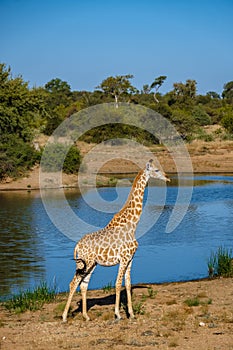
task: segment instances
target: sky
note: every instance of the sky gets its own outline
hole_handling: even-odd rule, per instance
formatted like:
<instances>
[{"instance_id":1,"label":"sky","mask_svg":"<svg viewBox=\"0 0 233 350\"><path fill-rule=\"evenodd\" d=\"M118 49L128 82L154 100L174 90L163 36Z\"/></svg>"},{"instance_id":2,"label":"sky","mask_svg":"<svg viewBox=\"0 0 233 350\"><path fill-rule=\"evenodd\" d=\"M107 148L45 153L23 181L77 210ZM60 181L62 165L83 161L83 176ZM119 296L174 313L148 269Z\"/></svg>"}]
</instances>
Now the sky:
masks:
<instances>
[{"instance_id":1,"label":"sky","mask_svg":"<svg viewBox=\"0 0 233 350\"><path fill-rule=\"evenodd\" d=\"M167 79L159 91L165 93L172 90L174 82L184 82L188 79L196 79L198 93L203 94L209 91L222 92L225 83L233 80L233 0L82 0L0 0L0 62L10 66L14 77L20 75L28 82L30 87L44 86L48 82L56 77L69 83L72 90L82 90L93 91L107 76L133 74L132 84L140 90L146 84L151 84L157 76L166 75Z\"/></svg>"}]
</instances>

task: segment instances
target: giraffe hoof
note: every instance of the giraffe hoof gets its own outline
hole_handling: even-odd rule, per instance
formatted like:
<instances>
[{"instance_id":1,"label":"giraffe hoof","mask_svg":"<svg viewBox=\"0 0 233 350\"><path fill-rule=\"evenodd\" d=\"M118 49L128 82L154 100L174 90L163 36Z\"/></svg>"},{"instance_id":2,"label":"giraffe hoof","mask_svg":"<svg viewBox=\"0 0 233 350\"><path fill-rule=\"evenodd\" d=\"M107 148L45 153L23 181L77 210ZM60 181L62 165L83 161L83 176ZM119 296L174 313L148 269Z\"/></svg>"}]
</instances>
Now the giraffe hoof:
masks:
<instances>
[{"instance_id":1,"label":"giraffe hoof","mask_svg":"<svg viewBox=\"0 0 233 350\"><path fill-rule=\"evenodd\" d=\"M89 316L85 315L84 317L83 315L84 320L88 322L89 320L90 322L90 320Z\"/></svg>"},{"instance_id":2,"label":"giraffe hoof","mask_svg":"<svg viewBox=\"0 0 233 350\"><path fill-rule=\"evenodd\" d=\"M122 320L121 316L117 315L115 315L115 322L120 322L118 321Z\"/></svg>"},{"instance_id":3,"label":"giraffe hoof","mask_svg":"<svg viewBox=\"0 0 233 350\"><path fill-rule=\"evenodd\" d=\"M136 317L134 316L130 316L129 319L130 322L136 321Z\"/></svg>"}]
</instances>

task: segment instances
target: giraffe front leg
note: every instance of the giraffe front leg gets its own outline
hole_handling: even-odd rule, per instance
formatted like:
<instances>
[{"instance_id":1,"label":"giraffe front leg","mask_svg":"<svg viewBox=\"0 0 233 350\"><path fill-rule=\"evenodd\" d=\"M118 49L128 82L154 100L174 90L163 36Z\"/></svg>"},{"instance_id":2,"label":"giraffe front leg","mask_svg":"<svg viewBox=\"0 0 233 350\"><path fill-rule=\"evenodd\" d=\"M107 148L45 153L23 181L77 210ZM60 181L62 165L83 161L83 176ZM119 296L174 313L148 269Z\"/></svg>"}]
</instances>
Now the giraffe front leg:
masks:
<instances>
[{"instance_id":1,"label":"giraffe front leg","mask_svg":"<svg viewBox=\"0 0 233 350\"><path fill-rule=\"evenodd\" d=\"M115 309L115 316L117 320L120 320L121 318L119 309L120 305L120 295L122 283L123 277L125 273L126 267L126 266L121 263L120 264L118 273L115 288L116 288L116 292Z\"/></svg>"},{"instance_id":2,"label":"giraffe front leg","mask_svg":"<svg viewBox=\"0 0 233 350\"><path fill-rule=\"evenodd\" d=\"M73 296L81 280L80 278L79 278L75 275L71 282L70 283L69 288L70 286L70 290L67 302L62 316L63 320L63 322L66 322L67 320L67 316L72 299Z\"/></svg>"},{"instance_id":3,"label":"giraffe front leg","mask_svg":"<svg viewBox=\"0 0 233 350\"><path fill-rule=\"evenodd\" d=\"M132 305L131 290L131 279L130 275L131 271L132 260L131 260L127 268L125 276L125 284L127 295L127 301L128 311L130 318L135 318Z\"/></svg>"}]
</instances>

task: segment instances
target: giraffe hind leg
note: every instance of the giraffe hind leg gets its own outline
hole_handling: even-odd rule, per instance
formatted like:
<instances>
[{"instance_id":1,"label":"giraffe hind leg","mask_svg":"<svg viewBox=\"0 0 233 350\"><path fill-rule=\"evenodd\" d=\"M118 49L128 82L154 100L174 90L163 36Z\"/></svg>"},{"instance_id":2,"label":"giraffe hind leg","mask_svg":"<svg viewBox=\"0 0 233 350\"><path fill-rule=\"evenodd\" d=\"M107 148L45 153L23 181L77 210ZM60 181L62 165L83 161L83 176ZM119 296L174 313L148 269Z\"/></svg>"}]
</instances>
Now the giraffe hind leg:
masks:
<instances>
[{"instance_id":1,"label":"giraffe hind leg","mask_svg":"<svg viewBox=\"0 0 233 350\"><path fill-rule=\"evenodd\" d=\"M73 295L85 276L86 272L86 263L83 259L79 258L81 259L76 259L76 272L69 286L70 290L68 298L63 314L62 319L63 317L63 322L65 322L67 321L67 317L72 299Z\"/></svg>"},{"instance_id":2,"label":"giraffe hind leg","mask_svg":"<svg viewBox=\"0 0 233 350\"><path fill-rule=\"evenodd\" d=\"M83 303L83 316L86 320L90 320L87 314L86 301L86 294L88 286L89 281L92 273L93 272L95 267L96 267L96 263L92 264L87 267L85 261L81 259L79 259L81 262L85 264L85 267L77 268L76 272L69 286L70 290L68 298L63 314L62 319L63 317L63 322L67 322L67 317L71 303L74 294L79 285L81 290Z\"/></svg>"},{"instance_id":3,"label":"giraffe hind leg","mask_svg":"<svg viewBox=\"0 0 233 350\"><path fill-rule=\"evenodd\" d=\"M89 282L92 274L96 266L96 263L94 266L90 267L89 271L88 269L88 274L85 276L80 285L81 292L82 296L82 313L84 318L88 321L90 319L88 315L87 314L87 301L86 296Z\"/></svg>"},{"instance_id":4,"label":"giraffe hind leg","mask_svg":"<svg viewBox=\"0 0 233 350\"><path fill-rule=\"evenodd\" d=\"M81 282L82 278L82 276L77 276L77 274L75 274L71 282L70 283L69 288L70 286L70 290L67 302L62 316L63 320L63 322L66 322L67 320L67 316L70 306L72 299L73 296L76 290Z\"/></svg>"}]
</instances>

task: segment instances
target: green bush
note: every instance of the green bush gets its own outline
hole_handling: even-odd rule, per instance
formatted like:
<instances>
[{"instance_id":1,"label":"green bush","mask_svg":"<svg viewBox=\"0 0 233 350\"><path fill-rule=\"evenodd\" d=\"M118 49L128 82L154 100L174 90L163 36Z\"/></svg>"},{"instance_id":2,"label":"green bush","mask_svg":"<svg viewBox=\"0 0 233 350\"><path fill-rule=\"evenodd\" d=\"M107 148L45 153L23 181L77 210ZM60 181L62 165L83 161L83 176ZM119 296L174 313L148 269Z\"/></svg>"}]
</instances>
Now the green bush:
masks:
<instances>
[{"instance_id":1,"label":"green bush","mask_svg":"<svg viewBox=\"0 0 233 350\"><path fill-rule=\"evenodd\" d=\"M184 110L179 109L175 109L172 111L172 115L171 120L172 122L175 126L180 134L187 137L187 135L192 133L197 123L196 122L190 113Z\"/></svg>"},{"instance_id":2,"label":"green bush","mask_svg":"<svg viewBox=\"0 0 233 350\"><path fill-rule=\"evenodd\" d=\"M65 173L70 174L77 173L81 162L81 158L80 153L76 146L72 145L67 152L67 146L61 143L51 143L46 146L43 153L41 165L43 171L50 172L55 172L63 170Z\"/></svg>"},{"instance_id":3,"label":"green bush","mask_svg":"<svg viewBox=\"0 0 233 350\"><path fill-rule=\"evenodd\" d=\"M53 112L53 116L49 118L48 119L44 129L44 133L49 136L52 135L52 134L56 128L58 128L60 124L64 121L64 118L61 116L54 113ZM62 134L61 136L63 136Z\"/></svg>"},{"instance_id":4,"label":"green bush","mask_svg":"<svg viewBox=\"0 0 233 350\"><path fill-rule=\"evenodd\" d=\"M8 176L15 178L18 177L26 171L30 169L40 158L40 153L36 151L30 144L24 141L16 135L1 135L0 148L0 180Z\"/></svg>"},{"instance_id":5,"label":"green bush","mask_svg":"<svg viewBox=\"0 0 233 350\"><path fill-rule=\"evenodd\" d=\"M224 127L229 133L233 133L233 112L232 114L228 114L226 115L222 118L221 123Z\"/></svg>"},{"instance_id":6,"label":"green bush","mask_svg":"<svg viewBox=\"0 0 233 350\"><path fill-rule=\"evenodd\" d=\"M210 116L209 116L201 105L200 105L193 107L192 115L194 119L197 123L198 125L202 126L206 125L210 125L211 124L211 120Z\"/></svg>"},{"instance_id":7,"label":"green bush","mask_svg":"<svg viewBox=\"0 0 233 350\"><path fill-rule=\"evenodd\" d=\"M63 167L64 172L68 174L74 174L78 172L81 161L81 158L80 153L76 146L71 146L66 156Z\"/></svg>"},{"instance_id":8,"label":"green bush","mask_svg":"<svg viewBox=\"0 0 233 350\"><path fill-rule=\"evenodd\" d=\"M205 142L209 142L214 140L214 138L212 134L208 134L204 129L200 128L198 128L195 133L194 135L193 133L193 138L194 138L205 141Z\"/></svg>"}]
</instances>

